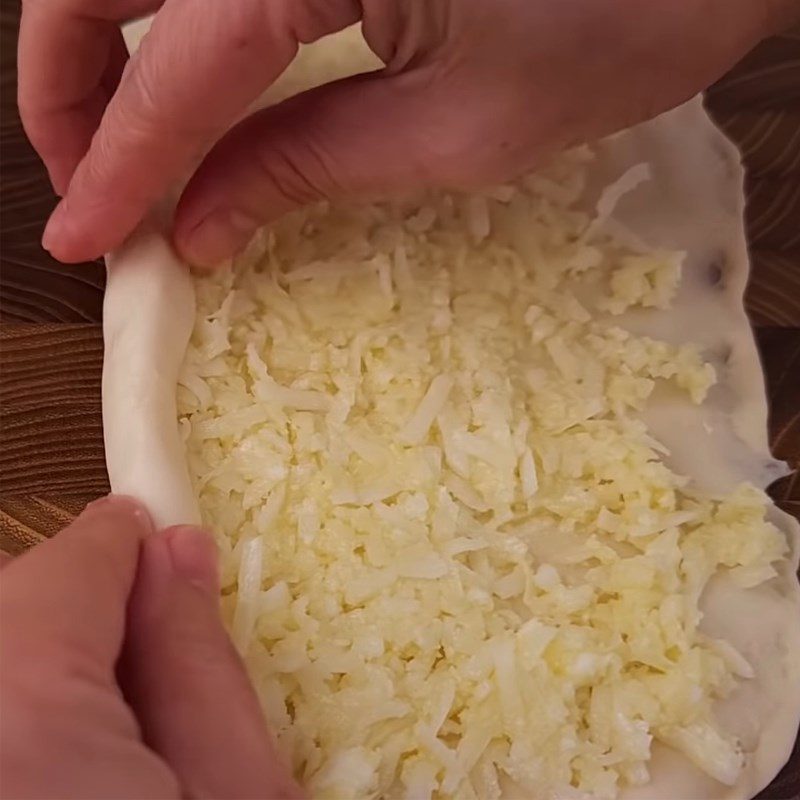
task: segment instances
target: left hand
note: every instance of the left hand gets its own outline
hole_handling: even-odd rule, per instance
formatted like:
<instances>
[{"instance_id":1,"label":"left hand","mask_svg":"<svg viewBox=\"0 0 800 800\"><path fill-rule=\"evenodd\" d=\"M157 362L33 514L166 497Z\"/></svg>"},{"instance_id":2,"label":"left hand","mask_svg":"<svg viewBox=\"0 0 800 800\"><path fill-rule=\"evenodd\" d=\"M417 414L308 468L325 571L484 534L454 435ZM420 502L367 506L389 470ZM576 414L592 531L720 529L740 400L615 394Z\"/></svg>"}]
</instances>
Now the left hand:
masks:
<instances>
[{"instance_id":1,"label":"left hand","mask_svg":"<svg viewBox=\"0 0 800 800\"><path fill-rule=\"evenodd\" d=\"M65 531L3 567L0 588L0 635L3 647L0 680L0 793L7 798L138 798L300 798L300 792L278 758L242 664L228 638L219 615L215 547L208 533L186 526L155 533L146 511L131 499L110 497L91 504Z\"/></svg>"},{"instance_id":2,"label":"left hand","mask_svg":"<svg viewBox=\"0 0 800 800\"><path fill-rule=\"evenodd\" d=\"M309 42L361 20L366 40L387 69L324 85L242 120L208 152L177 205L173 239L181 255L192 264L214 266L244 246L257 228L292 209L322 199L387 197L426 187L461 189L506 181L531 168L551 151L609 134L671 108L712 83L762 38L800 16L799 0L554 0L109 0L24 0L19 50L19 104L26 131L48 167L56 191L64 196L48 224L42 244L58 259L73 262L96 257L118 245L172 184L188 176L198 160L292 61L300 42ZM154 22L139 51L129 62L118 23L155 10Z\"/></svg>"}]
</instances>

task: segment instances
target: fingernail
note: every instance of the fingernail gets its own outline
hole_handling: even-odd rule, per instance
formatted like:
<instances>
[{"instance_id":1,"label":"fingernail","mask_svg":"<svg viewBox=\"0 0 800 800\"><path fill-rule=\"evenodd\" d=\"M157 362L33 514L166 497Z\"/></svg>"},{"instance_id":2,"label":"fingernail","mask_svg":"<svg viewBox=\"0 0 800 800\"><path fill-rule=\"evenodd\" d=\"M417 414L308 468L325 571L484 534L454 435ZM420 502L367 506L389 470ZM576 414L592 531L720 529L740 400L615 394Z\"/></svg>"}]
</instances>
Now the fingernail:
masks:
<instances>
[{"instance_id":1,"label":"fingernail","mask_svg":"<svg viewBox=\"0 0 800 800\"><path fill-rule=\"evenodd\" d=\"M260 224L256 219L238 210L216 210L208 215L186 235L179 237L179 248L188 261L197 266L214 267L245 247Z\"/></svg>"},{"instance_id":2,"label":"fingernail","mask_svg":"<svg viewBox=\"0 0 800 800\"><path fill-rule=\"evenodd\" d=\"M176 526L165 531L164 536L170 555L172 568L174 572L211 595L215 596L219 593L218 550L211 534L204 529L192 526Z\"/></svg>"},{"instance_id":3,"label":"fingernail","mask_svg":"<svg viewBox=\"0 0 800 800\"><path fill-rule=\"evenodd\" d=\"M96 514L106 514L110 513L127 514L136 519L147 532L152 532L153 526L150 516L145 507L137 500L128 496L110 494L88 503L81 516Z\"/></svg>"},{"instance_id":4,"label":"fingernail","mask_svg":"<svg viewBox=\"0 0 800 800\"><path fill-rule=\"evenodd\" d=\"M42 247L49 252L56 246L64 231L64 222L66 215L65 201L61 200L52 213L46 225L41 242Z\"/></svg>"}]
</instances>

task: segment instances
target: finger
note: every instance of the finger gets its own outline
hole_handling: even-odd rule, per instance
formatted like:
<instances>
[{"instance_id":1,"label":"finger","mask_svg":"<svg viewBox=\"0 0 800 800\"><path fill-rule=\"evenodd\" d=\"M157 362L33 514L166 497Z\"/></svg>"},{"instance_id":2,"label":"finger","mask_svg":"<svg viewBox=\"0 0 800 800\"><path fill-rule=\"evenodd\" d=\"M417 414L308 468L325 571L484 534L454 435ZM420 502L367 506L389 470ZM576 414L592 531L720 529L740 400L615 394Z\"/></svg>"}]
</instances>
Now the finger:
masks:
<instances>
[{"instance_id":1,"label":"finger","mask_svg":"<svg viewBox=\"0 0 800 800\"><path fill-rule=\"evenodd\" d=\"M175 220L175 243L182 255L193 263L208 265L217 264L245 245L256 228L288 211L320 199L401 194L428 184L432 179L430 167L436 149L426 137L420 120L426 115L410 76L386 76L375 73L329 84L304 93L258 113L241 123L214 148L188 185L178 207Z\"/></svg>"},{"instance_id":2,"label":"finger","mask_svg":"<svg viewBox=\"0 0 800 800\"><path fill-rule=\"evenodd\" d=\"M127 58L127 52L117 21L145 13L159 5L155 0L126 0L111 4L93 0L25 0L21 19L18 54L18 103L26 132L48 169L55 192L64 195L75 168L85 154L108 102L115 90Z\"/></svg>"},{"instance_id":3,"label":"finger","mask_svg":"<svg viewBox=\"0 0 800 800\"><path fill-rule=\"evenodd\" d=\"M1 570L13 561L14 557L10 554L4 551L0 551L0 570Z\"/></svg>"},{"instance_id":4,"label":"finger","mask_svg":"<svg viewBox=\"0 0 800 800\"><path fill-rule=\"evenodd\" d=\"M120 242L135 226L146 211L177 179L184 177L208 147L287 66L297 51L298 39L317 38L355 20L358 4L350 0L335 0L329 3L251 0L223 3L216 0L166 0L139 51L131 60L117 92L109 104L89 152L76 171L68 193L49 221L42 244L62 261L77 261L99 256ZM323 8L305 28L298 27L301 8Z\"/></svg>"},{"instance_id":5,"label":"finger","mask_svg":"<svg viewBox=\"0 0 800 800\"><path fill-rule=\"evenodd\" d=\"M297 798L300 793L280 764L252 688L220 619L215 547L210 535L196 528L178 526L155 536L145 543L129 612L129 630L119 678L126 696L140 721L144 740L170 764L188 796L224 798Z\"/></svg>"},{"instance_id":6,"label":"finger","mask_svg":"<svg viewBox=\"0 0 800 800\"><path fill-rule=\"evenodd\" d=\"M37 653L36 662L42 661L41 652L49 647L61 657L71 657L73 666L101 679L111 678L122 645L127 601L136 571L140 544L153 528L144 508L130 498L108 497L90 504L70 526L56 536L16 559L3 569L0 591L2 638L4 646L24 660L24 653L33 648Z\"/></svg>"}]
</instances>

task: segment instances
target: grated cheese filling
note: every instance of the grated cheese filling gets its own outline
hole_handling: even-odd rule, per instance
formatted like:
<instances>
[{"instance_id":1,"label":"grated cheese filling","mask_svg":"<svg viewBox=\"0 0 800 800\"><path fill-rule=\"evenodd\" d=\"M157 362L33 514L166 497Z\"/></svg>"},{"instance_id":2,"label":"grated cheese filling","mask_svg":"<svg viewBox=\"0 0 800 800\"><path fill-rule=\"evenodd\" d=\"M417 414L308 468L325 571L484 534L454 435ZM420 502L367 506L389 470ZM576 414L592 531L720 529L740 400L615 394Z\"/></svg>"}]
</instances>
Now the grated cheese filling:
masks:
<instances>
[{"instance_id":1,"label":"grated cheese filling","mask_svg":"<svg viewBox=\"0 0 800 800\"><path fill-rule=\"evenodd\" d=\"M714 382L714 370L698 350L633 335L620 325L619 315L633 307L668 308L679 284L682 255L637 248L612 225L616 202L650 175L643 164L622 175L588 213L584 187L591 150L582 147L517 182L470 196L435 193L402 202L354 206L319 204L260 232L231 271L197 283L198 315L177 396L188 462L206 522L215 530L223 559L223 602L235 642L243 654L278 742L300 780L319 798L583 798L615 798L626 787L646 783L653 742L669 744L722 784L734 784L742 766L741 746L714 718L713 704L754 673L731 644L702 634L698 602L708 580L722 569L745 587L768 581L786 550L785 538L764 518L766 497L747 484L725 498L703 496L668 466L668 454L639 417L656 388L701 404Z\"/></svg>"}]
</instances>

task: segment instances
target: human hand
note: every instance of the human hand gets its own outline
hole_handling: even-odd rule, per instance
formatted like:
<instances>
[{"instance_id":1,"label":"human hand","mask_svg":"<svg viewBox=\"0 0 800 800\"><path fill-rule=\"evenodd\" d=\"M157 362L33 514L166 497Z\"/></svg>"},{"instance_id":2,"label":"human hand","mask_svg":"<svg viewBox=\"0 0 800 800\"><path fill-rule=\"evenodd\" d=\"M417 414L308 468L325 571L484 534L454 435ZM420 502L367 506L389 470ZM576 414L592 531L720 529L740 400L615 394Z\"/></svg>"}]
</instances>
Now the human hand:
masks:
<instances>
[{"instance_id":1,"label":"human hand","mask_svg":"<svg viewBox=\"0 0 800 800\"><path fill-rule=\"evenodd\" d=\"M146 511L128 498L108 498L93 503L62 533L3 567L0 589L0 627L3 651L0 678L0 795L11 798L244 798L300 798L300 792L279 763L250 684L219 618L214 543L199 529L184 527L154 533Z\"/></svg>"},{"instance_id":2,"label":"human hand","mask_svg":"<svg viewBox=\"0 0 800 800\"><path fill-rule=\"evenodd\" d=\"M431 185L460 188L503 181L526 170L549 151L605 135L668 109L704 88L761 39L800 14L799 0L655 0L643 6L640 0L492 0L239 0L235 3L198 0L25 0L19 51L19 102L26 130L47 165L56 189L64 198L50 220L42 243L59 259L70 262L95 257L119 244L171 184L185 176L196 160L289 64L299 46L362 19L365 38L387 68L309 91L238 123L209 153L187 187L176 212L174 237L179 250L191 262L213 265L243 246L258 226L299 205L327 197L388 195ZM126 54L117 23L158 9L151 31L122 74Z\"/></svg>"}]
</instances>

